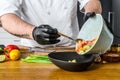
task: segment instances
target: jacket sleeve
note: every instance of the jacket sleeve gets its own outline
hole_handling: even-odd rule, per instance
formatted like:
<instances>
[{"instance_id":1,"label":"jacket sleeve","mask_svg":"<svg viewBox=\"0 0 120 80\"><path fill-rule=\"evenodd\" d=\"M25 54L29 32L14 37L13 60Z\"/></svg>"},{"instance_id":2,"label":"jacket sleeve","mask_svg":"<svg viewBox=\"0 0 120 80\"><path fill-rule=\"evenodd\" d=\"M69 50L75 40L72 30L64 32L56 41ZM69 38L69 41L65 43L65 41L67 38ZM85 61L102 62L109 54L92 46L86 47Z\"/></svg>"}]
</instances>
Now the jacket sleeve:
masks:
<instances>
[{"instance_id":1,"label":"jacket sleeve","mask_svg":"<svg viewBox=\"0 0 120 80\"><path fill-rule=\"evenodd\" d=\"M79 6L81 11L84 7L89 1L90 0L78 0L80 4Z\"/></svg>"},{"instance_id":2,"label":"jacket sleeve","mask_svg":"<svg viewBox=\"0 0 120 80\"><path fill-rule=\"evenodd\" d=\"M1 16L8 13L12 13L18 15L16 16L20 16L21 7L22 3L22 0L0 0L0 16Z\"/></svg>"}]
</instances>

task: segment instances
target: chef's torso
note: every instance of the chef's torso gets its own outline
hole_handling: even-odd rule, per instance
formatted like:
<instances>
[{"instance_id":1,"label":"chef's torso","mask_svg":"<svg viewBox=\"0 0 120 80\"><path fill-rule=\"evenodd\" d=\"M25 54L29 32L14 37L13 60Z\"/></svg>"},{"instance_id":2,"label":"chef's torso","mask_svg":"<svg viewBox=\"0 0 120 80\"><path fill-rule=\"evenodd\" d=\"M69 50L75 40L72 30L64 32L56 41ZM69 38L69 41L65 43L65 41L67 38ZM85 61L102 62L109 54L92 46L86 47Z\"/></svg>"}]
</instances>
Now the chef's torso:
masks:
<instances>
[{"instance_id":1,"label":"chef's torso","mask_svg":"<svg viewBox=\"0 0 120 80\"><path fill-rule=\"evenodd\" d=\"M59 32L60 32L69 36L73 38L76 38L78 34L79 30L77 16L77 2L78 0L4 0L0 0L0 2L4 2L4 4L9 5L3 9L7 8L9 12L10 10L12 14L13 13L14 13L19 16L27 22L34 25L38 26L42 24L47 24L53 27L53 28L57 28ZM22 45L34 47L32 46L43 46L38 44L33 40L23 39L22 39L21 38ZM71 41L72 40L67 39L63 37L60 37L61 41L58 43L56 44L59 45L68 46L73 45ZM80 5L82 6L89 0L79 0L79 1L84 4ZM11 7L10 6L13 8L9 8L7 7ZM11 6L11 5L15 5L13 6ZM82 2L84 1L84 3ZM0 15L2 15L1 13Z\"/></svg>"}]
</instances>

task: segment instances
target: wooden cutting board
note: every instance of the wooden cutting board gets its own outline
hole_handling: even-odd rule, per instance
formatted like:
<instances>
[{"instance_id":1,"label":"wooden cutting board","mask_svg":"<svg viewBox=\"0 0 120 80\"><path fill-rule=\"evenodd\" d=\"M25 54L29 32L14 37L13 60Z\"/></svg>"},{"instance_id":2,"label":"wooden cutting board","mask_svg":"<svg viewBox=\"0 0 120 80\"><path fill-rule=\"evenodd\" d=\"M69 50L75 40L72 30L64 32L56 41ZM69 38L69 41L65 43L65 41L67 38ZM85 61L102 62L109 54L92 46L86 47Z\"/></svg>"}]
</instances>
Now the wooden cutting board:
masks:
<instances>
[{"instance_id":1,"label":"wooden cutting board","mask_svg":"<svg viewBox=\"0 0 120 80\"><path fill-rule=\"evenodd\" d=\"M41 51L39 50L40 51L36 50L38 51L33 51L28 48L29 47L23 46L19 46L20 50L22 54L22 57L25 57L32 54L41 55L47 55L51 52L53 51L56 52L75 52L75 48L73 47L65 47L61 46L57 47L51 47L45 48L45 49ZM41 49L41 48L40 47L40 49ZM47 50L48 50L48 51L47 52ZM49 53L49 51L50 51L50 52Z\"/></svg>"}]
</instances>

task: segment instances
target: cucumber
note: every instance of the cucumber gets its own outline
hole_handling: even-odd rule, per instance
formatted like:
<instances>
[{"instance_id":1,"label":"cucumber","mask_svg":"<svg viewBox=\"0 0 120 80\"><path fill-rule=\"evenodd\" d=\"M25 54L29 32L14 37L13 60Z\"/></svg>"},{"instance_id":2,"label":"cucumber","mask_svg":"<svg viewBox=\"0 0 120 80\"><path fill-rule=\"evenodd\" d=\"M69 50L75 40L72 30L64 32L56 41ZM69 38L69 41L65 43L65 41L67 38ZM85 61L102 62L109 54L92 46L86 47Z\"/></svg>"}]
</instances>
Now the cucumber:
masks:
<instances>
[{"instance_id":1,"label":"cucumber","mask_svg":"<svg viewBox=\"0 0 120 80\"><path fill-rule=\"evenodd\" d=\"M0 45L0 54L4 53L4 48L5 46L4 45Z\"/></svg>"},{"instance_id":2,"label":"cucumber","mask_svg":"<svg viewBox=\"0 0 120 80\"><path fill-rule=\"evenodd\" d=\"M4 48L6 46L4 45L0 45L0 48Z\"/></svg>"},{"instance_id":3,"label":"cucumber","mask_svg":"<svg viewBox=\"0 0 120 80\"><path fill-rule=\"evenodd\" d=\"M6 57L5 55L0 55L0 62L4 62Z\"/></svg>"},{"instance_id":4,"label":"cucumber","mask_svg":"<svg viewBox=\"0 0 120 80\"><path fill-rule=\"evenodd\" d=\"M4 51L0 46L0 54L4 53Z\"/></svg>"}]
</instances>

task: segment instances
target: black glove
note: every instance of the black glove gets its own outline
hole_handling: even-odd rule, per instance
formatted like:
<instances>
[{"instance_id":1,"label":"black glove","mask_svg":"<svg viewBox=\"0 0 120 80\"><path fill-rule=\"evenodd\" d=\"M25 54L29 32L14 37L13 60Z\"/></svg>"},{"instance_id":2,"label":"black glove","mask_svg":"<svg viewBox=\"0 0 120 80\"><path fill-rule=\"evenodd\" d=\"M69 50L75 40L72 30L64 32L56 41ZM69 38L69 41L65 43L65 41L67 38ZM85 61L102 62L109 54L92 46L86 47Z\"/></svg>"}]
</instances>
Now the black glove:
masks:
<instances>
[{"instance_id":1,"label":"black glove","mask_svg":"<svg viewBox=\"0 0 120 80\"><path fill-rule=\"evenodd\" d=\"M83 18L84 21L87 21L89 19L87 18L94 17L95 16L95 12L89 12L85 14Z\"/></svg>"},{"instance_id":2,"label":"black glove","mask_svg":"<svg viewBox=\"0 0 120 80\"><path fill-rule=\"evenodd\" d=\"M34 40L38 42L38 43L42 45L53 44L58 43L60 40L57 38L61 36L57 34L59 33L58 32L57 29L50 27L52 26L46 25L40 25L39 27L35 27L32 33L33 35Z\"/></svg>"}]
</instances>

